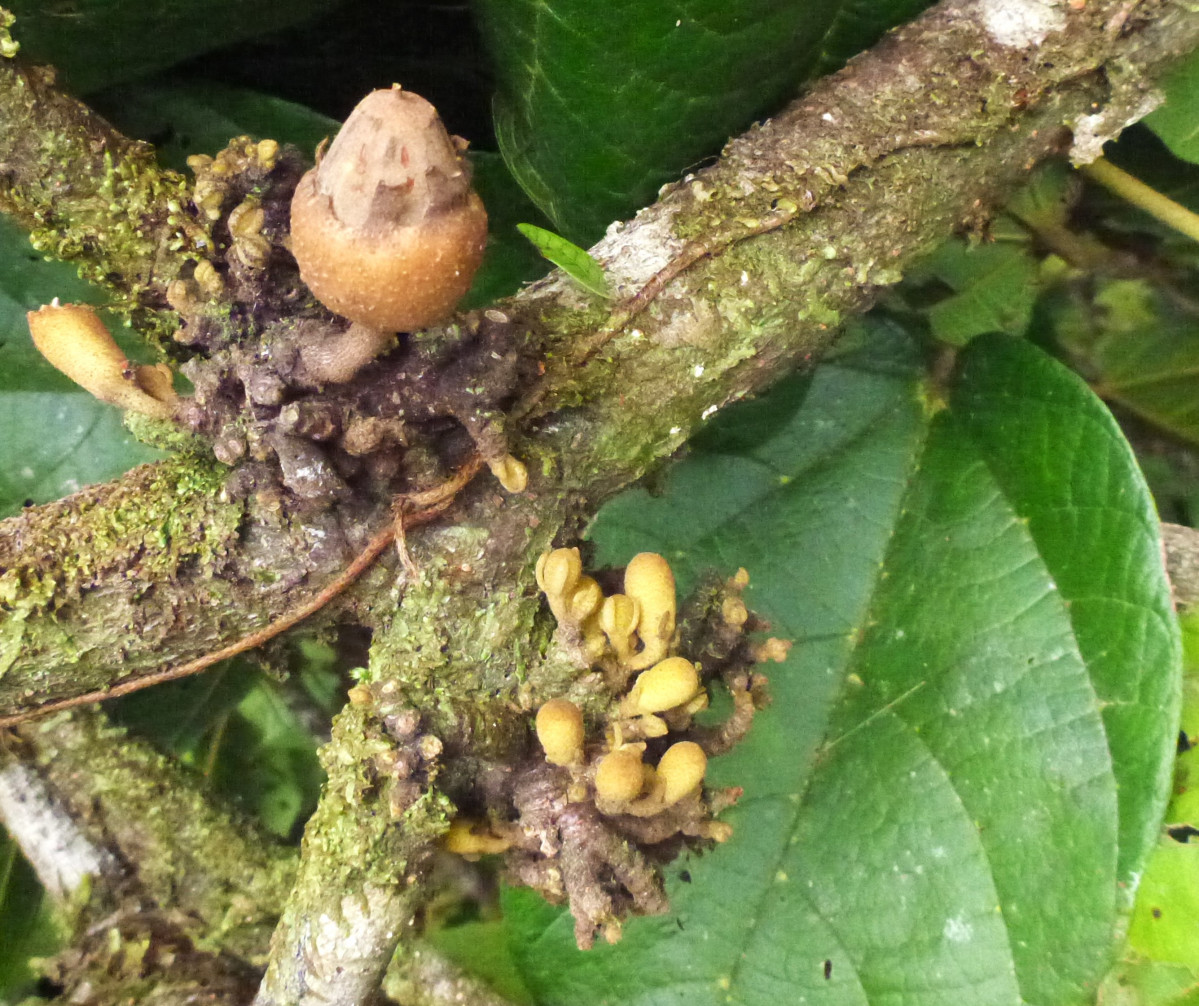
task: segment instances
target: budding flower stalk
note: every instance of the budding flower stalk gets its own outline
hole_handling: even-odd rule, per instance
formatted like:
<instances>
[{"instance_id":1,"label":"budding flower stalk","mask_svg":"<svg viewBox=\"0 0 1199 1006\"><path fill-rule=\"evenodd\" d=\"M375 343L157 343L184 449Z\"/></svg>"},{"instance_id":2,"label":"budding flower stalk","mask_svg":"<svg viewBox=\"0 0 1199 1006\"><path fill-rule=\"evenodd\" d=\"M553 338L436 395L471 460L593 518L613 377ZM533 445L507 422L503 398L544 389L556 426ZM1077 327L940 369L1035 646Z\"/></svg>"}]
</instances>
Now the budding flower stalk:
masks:
<instances>
[{"instance_id":1,"label":"budding flower stalk","mask_svg":"<svg viewBox=\"0 0 1199 1006\"><path fill-rule=\"evenodd\" d=\"M164 366L137 366L130 363L94 310L87 305L73 304L61 305L56 301L26 315L34 345L51 364L98 399L126 410L138 412L162 419L171 419L177 399L173 389L169 370Z\"/></svg>"},{"instance_id":2,"label":"budding flower stalk","mask_svg":"<svg viewBox=\"0 0 1199 1006\"><path fill-rule=\"evenodd\" d=\"M446 317L468 290L486 245L487 217L482 202L470 186L470 167L429 102L396 87L373 92L358 104L320 162L299 181L292 203L291 246L305 284L326 307L369 329L389 334L423 328Z\"/></svg>"}]
</instances>

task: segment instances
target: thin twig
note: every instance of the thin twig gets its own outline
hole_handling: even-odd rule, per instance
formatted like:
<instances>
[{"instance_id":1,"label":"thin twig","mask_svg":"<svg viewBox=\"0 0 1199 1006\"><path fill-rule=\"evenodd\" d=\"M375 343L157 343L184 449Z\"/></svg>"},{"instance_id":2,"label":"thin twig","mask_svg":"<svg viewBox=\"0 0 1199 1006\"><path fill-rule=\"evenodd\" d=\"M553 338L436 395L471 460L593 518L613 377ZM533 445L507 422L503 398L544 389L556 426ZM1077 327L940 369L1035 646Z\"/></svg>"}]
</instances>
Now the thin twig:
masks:
<instances>
[{"instance_id":1,"label":"thin twig","mask_svg":"<svg viewBox=\"0 0 1199 1006\"><path fill-rule=\"evenodd\" d=\"M1117 195L1173 229L1194 240L1199 242L1199 215L1183 206L1101 157L1090 164L1080 167L1082 172Z\"/></svg>"}]
</instances>

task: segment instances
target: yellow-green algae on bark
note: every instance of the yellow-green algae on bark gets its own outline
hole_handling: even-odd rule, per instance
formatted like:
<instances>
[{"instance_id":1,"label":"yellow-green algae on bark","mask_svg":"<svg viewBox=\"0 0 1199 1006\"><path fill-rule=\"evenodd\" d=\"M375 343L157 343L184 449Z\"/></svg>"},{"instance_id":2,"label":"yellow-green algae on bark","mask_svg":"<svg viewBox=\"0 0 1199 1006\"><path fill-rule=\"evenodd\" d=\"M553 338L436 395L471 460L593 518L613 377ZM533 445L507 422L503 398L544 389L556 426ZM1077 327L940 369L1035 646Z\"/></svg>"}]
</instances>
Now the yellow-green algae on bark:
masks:
<instances>
[{"instance_id":1,"label":"yellow-green algae on bark","mask_svg":"<svg viewBox=\"0 0 1199 1006\"><path fill-rule=\"evenodd\" d=\"M99 709L87 709L57 715L19 728L22 741L32 748L33 762L79 821L94 832L95 839L135 866L134 883L161 906L174 906L202 949L223 950L256 958L263 953L268 933L293 882L296 862L295 850L274 842L258 825L222 806L207 790L201 778L122 729L111 726Z\"/></svg>"},{"instance_id":2,"label":"yellow-green algae on bark","mask_svg":"<svg viewBox=\"0 0 1199 1006\"><path fill-rule=\"evenodd\" d=\"M93 487L0 524L0 677L13 666L23 648L57 648L65 664L77 659L78 649L73 637L48 617L32 624L35 615L51 614L113 577L135 588L175 579L185 565L191 579L214 574L237 545L244 507L221 497L221 489L227 470L213 461L193 456L180 456L164 462L142 466L108 486ZM53 639L35 639L39 633L48 633Z\"/></svg>"},{"instance_id":3,"label":"yellow-green algae on bark","mask_svg":"<svg viewBox=\"0 0 1199 1006\"><path fill-rule=\"evenodd\" d=\"M0 58L0 83L0 160L5 169L0 179L0 211L9 214L29 231L32 247L46 255L76 262L82 276L118 293L117 308L153 307L160 335L174 326L174 313L156 312L166 306L161 293L187 260L201 257L212 245L206 224L190 211L189 185L184 177L158 165L151 145L127 139L82 103L57 91L53 69L23 66L14 58L20 46L8 31L14 16L0 7Z\"/></svg>"}]
</instances>

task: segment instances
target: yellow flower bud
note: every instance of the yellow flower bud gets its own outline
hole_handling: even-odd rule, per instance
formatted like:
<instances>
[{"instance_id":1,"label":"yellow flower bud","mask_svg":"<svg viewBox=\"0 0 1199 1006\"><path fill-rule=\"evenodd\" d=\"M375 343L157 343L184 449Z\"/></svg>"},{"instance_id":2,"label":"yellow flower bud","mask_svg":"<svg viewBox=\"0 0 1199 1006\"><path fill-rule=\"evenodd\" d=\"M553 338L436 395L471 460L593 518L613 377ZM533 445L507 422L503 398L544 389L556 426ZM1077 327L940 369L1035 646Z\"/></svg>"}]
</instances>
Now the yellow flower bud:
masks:
<instances>
[{"instance_id":1,"label":"yellow flower bud","mask_svg":"<svg viewBox=\"0 0 1199 1006\"><path fill-rule=\"evenodd\" d=\"M577 548L560 548L544 553L538 560L535 570L536 581L539 587L545 594L555 616L560 623L569 619L568 600L580 578L582 569L581 557Z\"/></svg>"},{"instance_id":2,"label":"yellow flower bud","mask_svg":"<svg viewBox=\"0 0 1199 1006\"><path fill-rule=\"evenodd\" d=\"M468 859L477 859L480 855L502 853L512 845L509 839L497 836L487 831L484 823L463 817L457 817L451 822L448 832L442 837L442 845L447 851L458 854Z\"/></svg>"},{"instance_id":3,"label":"yellow flower bud","mask_svg":"<svg viewBox=\"0 0 1199 1006\"><path fill-rule=\"evenodd\" d=\"M681 657L672 657L664 660L639 675L631 690L622 703L621 710L624 715L631 716L664 712L690 702L700 691L699 675L693 663Z\"/></svg>"},{"instance_id":4,"label":"yellow flower bud","mask_svg":"<svg viewBox=\"0 0 1199 1006\"><path fill-rule=\"evenodd\" d=\"M658 788L664 806L671 806L695 790L703 780L706 771L707 759L701 747L693 742L683 741L674 744L663 754L657 767L657 778Z\"/></svg>"},{"instance_id":5,"label":"yellow flower bud","mask_svg":"<svg viewBox=\"0 0 1199 1006\"><path fill-rule=\"evenodd\" d=\"M597 581L587 575L580 578L570 595L568 610L570 619L576 623L580 623L598 611L603 600L602 590Z\"/></svg>"},{"instance_id":6,"label":"yellow flower bud","mask_svg":"<svg viewBox=\"0 0 1199 1006\"><path fill-rule=\"evenodd\" d=\"M535 726L537 737L545 753L546 760L552 764L566 766L577 762L582 758L584 735L584 725L581 711L574 703L563 699L553 699L543 704L536 715Z\"/></svg>"},{"instance_id":7,"label":"yellow flower bud","mask_svg":"<svg viewBox=\"0 0 1199 1006\"><path fill-rule=\"evenodd\" d=\"M660 554L647 552L636 555L625 568L624 593L637 601L640 611L637 628L644 647L640 653L634 656L630 664L631 669L638 670L651 666L665 657L674 634L676 615L676 597L674 576L667 562Z\"/></svg>"},{"instance_id":8,"label":"yellow flower bud","mask_svg":"<svg viewBox=\"0 0 1199 1006\"><path fill-rule=\"evenodd\" d=\"M599 614L599 624L621 663L626 664L631 660L635 644L634 636L640 612L638 601L624 594L614 594L604 599Z\"/></svg>"},{"instance_id":9,"label":"yellow flower bud","mask_svg":"<svg viewBox=\"0 0 1199 1006\"><path fill-rule=\"evenodd\" d=\"M489 468L506 492L516 494L523 492L528 482L528 472L525 464L510 454L506 454L501 458L487 461Z\"/></svg>"},{"instance_id":10,"label":"yellow flower bud","mask_svg":"<svg viewBox=\"0 0 1199 1006\"><path fill-rule=\"evenodd\" d=\"M598 764L595 775L595 784L597 795L601 800L611 803L626 803L636 799L641 793L644 785L645 773L640 751L632 746L615 750L604 756Z\"/></svg>"}]
</instances>

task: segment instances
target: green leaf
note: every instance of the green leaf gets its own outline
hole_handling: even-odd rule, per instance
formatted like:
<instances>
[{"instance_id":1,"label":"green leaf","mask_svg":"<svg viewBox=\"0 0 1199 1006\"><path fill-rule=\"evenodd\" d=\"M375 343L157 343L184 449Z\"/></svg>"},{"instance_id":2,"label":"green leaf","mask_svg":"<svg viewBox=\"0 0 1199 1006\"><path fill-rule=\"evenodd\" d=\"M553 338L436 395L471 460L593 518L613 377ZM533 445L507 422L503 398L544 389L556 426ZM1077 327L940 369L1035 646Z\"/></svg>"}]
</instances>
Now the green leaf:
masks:
<instances>
[{"instance_id":1,"label":"green leaf","mask_svg":"<svg viewBox=\"0 0 1199 1006\"><path fill-rule=\"evenodd\" d=\"M913 0L847 3L841 0L681 0L669 6L621 0L476 0L474 8L498 78L494 121L501 150L515 177L560 233L583 246L593 243L609 222L626 217L652 199L660 186L719 150L724 141L795 94L800 83L829 62L850 55L825 49L869 42L873 34L908 17L917 5ZM847 35L839 38L838 21L844 16Z\"/></svg>"},{"instance_id":2,"label":"green leaf","mask_svg":"<svg viewBox=\"0 0 1199 1006\"><path fill-rule=\"evenodd\" d=\"M1105 1006L1199 1006L1199 976L1186 966L1153 961L1135 960L1124 963L1109 975L1100 990L1098 1001Z\"/></svg>"},{"instance_id":3,"label":"green leaf","mask_svg":"<svg viewBox=\"0 0 1199 1006\"><path fill-rule=\"evenodd\" d=\"M426 935L433 946L451 961L475 975L507 1003L517 1006L534 1006L534 1001L524 985L514 961L508 942L508 933L501 922L487 921L438 928Z\"/></svg>"},{"instance_id":4,"label":"green leaf","mask_svg":"<svg viewBox=\"0 0 1199 1006\"><path fill-rule=\"evenodd\" d=\"M291 837L314 808L324 776L316 757L316 741L284 697L281 685L265 676L246 660L234 659L193 678L172 682L120 699L109 707L114 718L205 773L214 788L257 817L267 829L284 838ZM321 667L300 667L301 676L321 675Z\"/></svg>"},{"instance_id":5,"label":"green leaf","mask_svg":"<svg viewBox=\"0 0 1199 1006\"><path fill-rule=\"evenodd\" d=\"M267 829L282 837L290 837L314 809L325 777L316 756L316 742L284 700L278 685L261 676L259 681L237 708L237 715L230 718L221 738L221 749L215 762L214 782L218 790L231 795L257 815Z\"/></svg>"},{"instance_id":6,"label":"green leaf","mask_svg":"<svg viewBox=\"0 0 1199 1006\"><path fill-rule=\"evenodd\" d=\"M1166 95L1166 102L1143 120L1166 144L1175 155L1193 163L1199 163L1199 50L1196 50L1170 73L1160 84Z\"/></svg>"},{"instance_id":7,"label":"green leaf","mask_svg":"<svg viewBox=\"0 0 1199 1006\"><path fill-rule=\"evenodd\" d=\"M538 250L544 258L561 268L585 289L603 298L608 298L612 296L604 271L597 261L585 250L551 231L526 223L517 223L517 228Z\"/></svg>"},{"instance_id":8,"label":"green leaf","mask_svg":"<svg viewBox=\"0 0 1199 1006\"><path fill-rule=\"evenodd\" d=\"M1195 934L1196 921L1199 917L1199 842L1182 843L1168 838L1161 841L1150 862L1140 888L1129 934L1129 945L1131 950L1153 960L1183 965L1195 972L1199 972L1199 941Z\"/></svg>"},{"instance_id":9,"label":"green leaf","mask_svg":"<svg viewBox=\"0 0 1199 1006\"><path fill-rule=\"evenodd\" d=\"M1058 339L1090 378L1097 392L1180 437L1199 443L1199 319L1143 280L1099 280L1093 299L1067 305L1055 315Z\"/></svg>"},{"instance_id":10,"label":"green leaf","mask_svg":"<svg viewBox=\"0 0 1199 1006\"><path fill-rule=\"evenodd\" d=\"M29 967L29 957L50 955L58 949L61 941L51 910L36 876L16 845L0 827L0 1002L14 1002L30 991L29 986L35 976Z\"/></svg>"},{"instance_id":11,"label":"green leaf","mask_svg":"<svg viewBox=\"0 0 1199 1006\"><path fill-rule=\"evenodd\" d=\"M200 766L209 765L220 742L220 734L227 719L256 684L259 674L253 662L235 658L220 663L202 674L169 682L113 700L105 705L105 710L115 723L128 728L189 764Z\"/></svg>"},{"instance_id":12,"label":"green leaf","mask_svg":"<svg viewBox=\"0 0 1199 1006\"><path fill-rule=\"evenodd\" d=\"M197 153L216 154L233 136L250 135L257 139L268 137L298 146L310 159L320 141L335 135L341 123L308 107L252 90L199 80L178 82L166 81L143 82L136 86L113 88L97 96L94 104L125 134L155 143L161 163L185 172L187 157Z\"/></svg>"},{"instance_id":13,"label":"green leaf","mask_svg":"<svg viewBox=\"0 0 1199 1006\"><path fill-rule=\"evenodd\" d=\"M570 919L520 891L508 897L509 938L526 983L539 1003L702 1004L791 1002L929 1004L1090 1003L1105 971L1138 875L1155 844L1169 785L1178 711L1179 642L1158 552L1156 517L1130 451L1110 416L1079 380L1028 342L984 335L967 346L947 390L930 384L916 350L898 330L874 321L857 329L870 339L771 395L783 416L760 403L744 417L732 410L670 474L663 497L633 491L606 509L595 526L599 563L619 563L643 548L664 552L686 582L707 565L750 569L749 604L795 645L786 665L768 668L774 704L759 717L747 743L712 765L712 784L745 786L730 842L667 869L672 917L632 920L621 944L582 954L572 948Z\"/></svg>"},{"instance_id":14,"label":"green leaf","mask_svg":"<svg viewBox=\"0 0 1199 1006\"><path fill-rule=\"evenodd\" d=\"M918 284L923 277L935 278L948 287L953 294L938 300L927 311L933 336L944 342L960 346L981 333L1002 332L1014 335L1023 334L1029 323L1038 292L1037 265L1024 244L1008 243L971 244L955 237L944 243L922 264L913 278Z\"/></svg>"},{"instance_id":15,"label":"green leaf","mask_svg":"<svg viewBox=\"0 0 1199 1006\"><path fill-rule=\"evenodd\" d=\"M18 18L11 32L21 46L21 56L33 62L54 64L69 90L79 93L149 74L213 49L292 25L304 18L335 6L335 0L257 0L253 4L235 0L160 0L151 4L140 0L7 0L6 5Z\"/></svg>"},{"instance_id":16,"label":"green leaf","mask_svg":"<svg viewBox=\"0 0 1199 1006\"><path fill-rule=\"evenodd\" d=\"M0 439L0 518L11 516L28 503L40 503L58 499L89 485L115 478L135 465L163 457L161 453L138 442L123 428L120 411L84 393L0 391L0 428L5 432Z\"/></svg>"}]
</instances>

